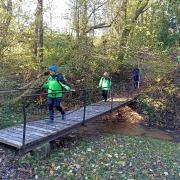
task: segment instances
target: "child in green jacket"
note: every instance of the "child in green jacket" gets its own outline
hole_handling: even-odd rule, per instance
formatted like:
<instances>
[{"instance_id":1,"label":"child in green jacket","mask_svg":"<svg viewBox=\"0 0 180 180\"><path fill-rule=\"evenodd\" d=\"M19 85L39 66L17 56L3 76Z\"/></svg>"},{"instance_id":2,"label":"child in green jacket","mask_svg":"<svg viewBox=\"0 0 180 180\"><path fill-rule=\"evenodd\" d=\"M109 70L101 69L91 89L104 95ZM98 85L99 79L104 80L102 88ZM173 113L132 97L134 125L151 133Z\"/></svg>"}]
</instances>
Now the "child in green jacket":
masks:
<instances>
[{"instance_id":1,"label":"child in green jacket","mask_svg":"<svg viewBox=\"0 0 180 180\"><path fill-rule=\"evenodd\" d=\"M108 95L111 88L111 80L109 76L108 72L104 72L103 77L101 77L99 84L99 88L101 88L102 92L102 97L103 97L105 102L107 102Z\"/></svg>"},{"instance_id":2,"label":"child in green jacket","mask_svg":"<svg viewBox=\"0 0 180 180\"><path fill-rule=\"evenodd\" d=\"M63 87L67 90L71 90L70 86L68 86L62 75L63 74L57 73L57 69L58 69L56 65L54 65L49 68L49 75L48 80L47 82L43 84L43 88L48 89L48 103L49 113L50 123L53 123L54 119L54 105L56 109L61 112L62 116L62 120L66 119L65 118L65 112L61 106L60 105L62 99L63 93L62 95Z\"/></svg>"}]
</instances>

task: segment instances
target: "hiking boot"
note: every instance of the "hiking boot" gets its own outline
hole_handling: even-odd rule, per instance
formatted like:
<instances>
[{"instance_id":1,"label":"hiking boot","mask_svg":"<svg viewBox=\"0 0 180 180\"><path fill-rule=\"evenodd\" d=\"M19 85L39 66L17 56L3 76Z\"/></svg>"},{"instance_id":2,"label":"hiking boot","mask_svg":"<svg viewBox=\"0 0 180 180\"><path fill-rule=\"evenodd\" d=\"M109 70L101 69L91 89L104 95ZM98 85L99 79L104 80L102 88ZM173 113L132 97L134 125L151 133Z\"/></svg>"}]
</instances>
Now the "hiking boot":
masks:
<instances>
[{"instance_id":1,"label":"hiking boot","mask_svg":"<svg viewBox=\"0 0 180 180\"><path fill-rule=\"evenodd\" d=\"M47 123L49 125L53 124L54 122L54 120L48 120Z\"/></svg>"}]
</instances>

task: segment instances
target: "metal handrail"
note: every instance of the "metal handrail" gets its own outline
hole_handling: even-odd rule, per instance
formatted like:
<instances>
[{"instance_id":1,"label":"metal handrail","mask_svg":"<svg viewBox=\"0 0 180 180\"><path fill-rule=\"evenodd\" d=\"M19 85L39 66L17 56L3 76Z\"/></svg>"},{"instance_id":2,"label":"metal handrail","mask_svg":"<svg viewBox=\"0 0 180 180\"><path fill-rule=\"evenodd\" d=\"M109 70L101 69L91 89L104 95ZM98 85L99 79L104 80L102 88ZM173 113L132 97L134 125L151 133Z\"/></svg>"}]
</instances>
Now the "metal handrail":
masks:
<instances>
[{"instance_id":1,"label":"metal handrail","mask_svg":"<svg viewBox=\"0 0 180 180\"><path fill-rule=\"evenodd\" d=\"M71 106L69 106L72 110L65 115L68 115L80 109L79 108L79 107L83 108L82 120L81 124L83 125L85 124L87 108L87 105L93 103L97 101L97 96L92 96L97 92L99 92L99 88L88 88L86 89L81 89L74 91L75 90L67 91L62 90L60 91L58 90L54 92L50 93L46 92L48 93L41 92L43 93L36 93L29 95L21 95L22 101L23 124L23 130L22 145L22 149L24 149L26 145L26 125L28 121L28 117L27 116L31 114L27 111L29 109L34 111L38 110L37 114L33 114L35 115L34 118L38 118L45 114L44 112L46 111L44 107L45 107L44 99L42 103L43 104L39 104L38 100L36 97L42 96L46 97L51 94L55 94L60 92L64 94L75 93L74 95L74 99L71 95L71 97L66 97L69 98L65 101L64 102L68 105L68 103L73 101L73 103L69 104ZM119 91L119 85L121 88L122 84L120 82L117 86L117 84L113 84L110 92L111 106L111 112L113 108L113 96L115 92L112 92L115 90L116 92ZM20 92L28 89L13 89L6 91L8 89L4 90L0 89L0 94L6 92L4 93L13 92ZM33 102L37 103L37 105L33 106L30 104ZM36 90L40 90L43 88L30 88ZM55 117L61 117L56 115L58 114L55 114ZM74 105L77 107L73 109ZM74 103L76 103L78 102L77 106ZM99 95L99 93L98 93L98 97ZM37 108L40 107L40 109ZM114 88L112 87L115 86ZM47 118L42 118L45 119Z\"/></svg>"},{"instance_id":2,"label":"metal handrail","mask_svg":"<svg viewBox=\"0 0 180 180\"><path fill-rule=\"evenodd\" d=\"M75 92L73 91L57 91L54 93L41 93L29 95L22 96L22 108L24 120L23 121L23 134L22 145L22 149L26 148L25 147L26 133L27 115L26 108L27 103L27 99L31 97L40 96L46 96L50 94L56 94L57 92L68 93ZM83 118L81 124L83 125L85 124L86 114L86 109L88 97L88 94L91 92L96 92L98 90L99 92L99 89L97 88L93 89L81 89L77 91L75 91L76 93L79 92L83 92L82 97L78 98L76 98L76 102L78 100L83 103ZM78 110L79 108L72 111L70 111L67 115L72 113ZM56 116L54 117L59 117L57 116ZM72 98L71 100L73 100Z\"/></svg>"}]
</instances>

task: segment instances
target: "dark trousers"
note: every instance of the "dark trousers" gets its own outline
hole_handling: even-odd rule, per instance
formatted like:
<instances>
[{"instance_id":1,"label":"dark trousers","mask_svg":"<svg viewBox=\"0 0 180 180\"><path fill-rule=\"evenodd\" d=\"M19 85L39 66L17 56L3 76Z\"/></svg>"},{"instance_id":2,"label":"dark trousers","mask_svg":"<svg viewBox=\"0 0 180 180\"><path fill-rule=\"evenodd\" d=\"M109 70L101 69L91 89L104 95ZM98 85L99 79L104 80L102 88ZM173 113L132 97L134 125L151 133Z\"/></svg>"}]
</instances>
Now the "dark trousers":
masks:
<instances>
[{"instance_id":1,"label":"dark trousers","mask_svg":"<svg viewBox=\"0 0 180 180\"><path fill-rule=\"evenodd\" d=\"M106 103L108 96L108 90L102 90L102 96L104 99Z\"/></svg>"},{"instance_id":2,"label":"dark trousers","mask_svg":"<svg viewBox=\"0 0 180 180\"><path fill-rule=\"evenodd\" d=\"M139 84L139 75L137 75L133 77L134 81L134 87L135 89L138 88Z\"/></svg>"},{"instance_id":3,"label":"dark trousers","mask_svg":"<svg viewBox=\"0 0 180 180\"><path fill-rule=\"evenodd\" d=\"M60 97L56 98L52 98L48 97L48 102L49 114L50 120L54 120L54 107L59 111L60 111L63 116L65 113L61 106L60 107L61 99L63 98Z\"/></svg>"},{"instance_id":4,"label":"dark trousers","mask_svg":"<svg viewBox=\"0 0 180 180\"><path fill-rule=\"evenodd\" d=\"M135 89L138 88L139 82L138 80L138 82L134 82L134 87Z\"/></svg>"}]
</instances>

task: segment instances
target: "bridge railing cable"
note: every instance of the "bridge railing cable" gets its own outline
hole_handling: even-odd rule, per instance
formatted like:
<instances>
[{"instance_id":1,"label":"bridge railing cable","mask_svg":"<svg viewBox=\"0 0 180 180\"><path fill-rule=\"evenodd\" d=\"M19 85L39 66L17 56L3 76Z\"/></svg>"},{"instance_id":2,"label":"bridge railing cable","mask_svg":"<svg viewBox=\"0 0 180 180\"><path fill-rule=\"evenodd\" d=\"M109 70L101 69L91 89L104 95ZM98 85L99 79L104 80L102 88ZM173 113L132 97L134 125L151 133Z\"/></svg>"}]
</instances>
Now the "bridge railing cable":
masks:
<instances>
[{"instance_id":1,"label":"bridge railing cable","mask_svg":"<svg viewBox=\"0 0 180 180\"><path fill-rule=\"evenodd\" d=\"M22 139L23 147L25 147L26 133L26 131L27 123L32 122L38 121L38 123L43 123L44 126L44 121L47 125L49 120L48 100L48 96L51 97L55 98L62 92L63 96L61 104L62 108L64 109L66 113L66 117L77 111L81 108L83 108L82 123L83 125L85 121L86 108L88 99L88 94L94 90L88 89L82 89L84 90L72 91L57 91L50 93L43 92L24 96L22 96L22 101L23 119L23 137ZM57 122L55 123L62 122L60 118L62 117L61 113L55 108L54 109L54 118ZM68 121L63 121L64 125ZM43 120L43 122L39 121Z\"/></svg>"},{"instance_id":2,"label":"bridge railing cable","mask_svg":"<svg viewBox=\"0 0 180 180\"><path fill-rule=\"evenodd\" d=\"M8 127L9 127L23 123L22 108L21 98L19 98L22 94L25 91L15 90L10 90L4 89L6 90L0 90L0 129L2 129Z\"/></svg>"}]
</instances>

